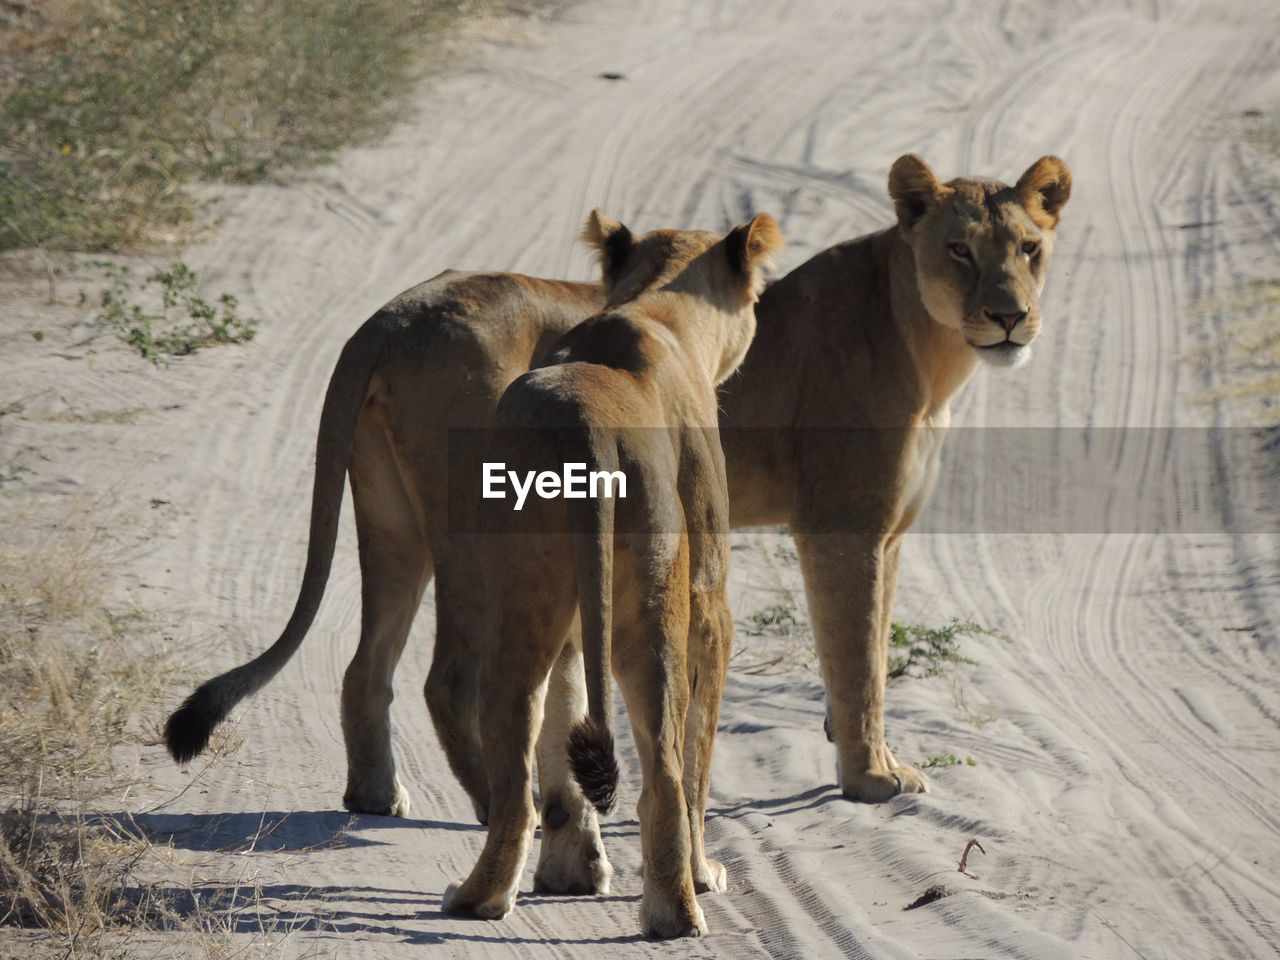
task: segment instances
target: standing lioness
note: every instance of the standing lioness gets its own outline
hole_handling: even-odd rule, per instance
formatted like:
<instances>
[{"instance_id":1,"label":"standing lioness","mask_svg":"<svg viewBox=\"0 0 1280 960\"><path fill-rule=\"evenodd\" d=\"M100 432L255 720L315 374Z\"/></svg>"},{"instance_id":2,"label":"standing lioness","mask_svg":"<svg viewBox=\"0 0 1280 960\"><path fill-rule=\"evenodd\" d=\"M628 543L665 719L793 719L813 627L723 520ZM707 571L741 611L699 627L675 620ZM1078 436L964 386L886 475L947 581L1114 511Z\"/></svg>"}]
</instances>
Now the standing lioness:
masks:
<instances>
[{"instance_id":1,"label":"standing lioness","mask_svg":"<svg viewBox=\"0 0 1280 960\"><path fill-rule=\"evenodd\" d=\"M490 603L479 645L484 761L490 791L486 845L468 879L445 893L444 912L500 918L510 910L537 821L531 790L531 762L549 674L565 645L575 610L580 610L589 714L576 723L568 740L574 778L599 812L613 805L617 775L611 731L610 663L627 702L643 776L639 810L645 879L639 917L645 934L666 937L706 932L694 887L724 890L724 868L705 859L702 839L711 751L732 637L732 618L726 602L728 495L718 433L715 387L738 367L753 337L760 265L781 245L781 232L765 214L721 237L701 232L657 231L639 237L595 211L583 235L599 249L612 295L605 309L568 333L539 368L517 379L500 399L485 462L500 461L517 476L557 471L568 462L626 477L626 498L528 499L518 511L504 501L481 504L481 576ZM607 873L595 885L607 889Z\"/></svg>"}]
</instances>

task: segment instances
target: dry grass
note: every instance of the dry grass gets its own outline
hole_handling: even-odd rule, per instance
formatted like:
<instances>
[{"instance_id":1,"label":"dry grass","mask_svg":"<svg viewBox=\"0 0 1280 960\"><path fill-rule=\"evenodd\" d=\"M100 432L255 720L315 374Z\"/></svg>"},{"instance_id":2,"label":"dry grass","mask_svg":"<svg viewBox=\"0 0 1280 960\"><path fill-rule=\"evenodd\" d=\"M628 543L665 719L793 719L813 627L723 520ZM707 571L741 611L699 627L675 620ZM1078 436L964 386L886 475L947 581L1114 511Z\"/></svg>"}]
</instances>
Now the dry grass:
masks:
<instances>
[{"instance_id":1,"label":"dry grass","mask_svg":"<svg viewBox=\"0 0 1280 960\"><path fill-rule=\"evenodd\" d=\"M1200 402L1219 407L1249 426L1280 427L1280 279L1267 277L1193 304L1202 327L1213 332L1207 343L1185 359L1208 369L1211 387L1199 395ZM1280 114L1274 109L1263 110L1253 109L1243 113L1243 180L1255 194L1256 204L1274 218L1280 181L1277 177L1277 162L1280 158Z\"/></svg>"},{"instance_id":2,"label":"dry grass","mask_svg":"<svg viewBox=\"0 0 1280 960\"><path fill-rule=\"evenodd\" d=\"M1223 373L1221 382L1201 397L1203 402L1224 404L1263 426L1280 425L1280 281L1259 281L1248 285L1229 295L1199 304L1198 311L1208 321L1217 319L1216 327L1221 331L1210 344L1189 356L1192 362L1211 366Z\"/></svg>"},{"instance_id":3,"label":"dry grass","mask_svg":"<svg viewBox=\"0 0 1280 960\"><path fill-rule=\"evenodd\" d=\"M1273 156L1280 155L1280 118L1275 110L1269 112L1258 110L1246 110L1243 115L1242 131L1245 143L1253 149Z\"/></svg>"},{"instance_id":4,"label":"dry grass","mask_svg":"<svg viewBox=\"0 0 1280 960\"><path fill-rule=\"evenodd\" d=\"M427 61L440 57L436 40L458 16L461 0L34 0L0 7L0 167L0 248L103 251L182 238L197 209L185 187L194 180L257 181L324 159L340 146L366 139L389 126Z\"/></svg>"},{"instance_id":5,"label":"dry grass","mask_svg":"<svg viewBox=\"0 0 1280 960\"><path fill-rule=\"evenodd\" d=\"M149 905L130 894L131 878L147 846L115 823L94 817L103 804L118 808L120 794L131 785L117 763L117 751L142 737L142 717L154 709L168 681L162 659L147 648L155 629L137 610L111 608L106 601L111 564L94 508L81 506L55 518L22 523L8 516L9 537L0 552L0 924L43 928L56 933L71 950L109 926L136 921Z\"/></svg>"},{"instance_id":6,"label":"dry grass","mask_svg":"<svg viewBox=\"0 0 1280 960\"><path fill-rule=\"evenodd\" d=\"M964 687L960 680L957 676L953 675L947 678L954 705L962 718L972 727L979 728L999 718L999 714L989 709L974 709L968 702Z\"/></svg>"},{"instance_id":7,"label":"dry grass","mask_svg":"<svg viewBox=\"0 0 1280 960\"><path fill-rule=\"evenodd\" d=\"M8 534L0 551L0 940L3 956L112 958L162 956L316 955L295 943L293 918L264 896L257 863L242 859L280 824L265 822L231 851L209 850L195 860L180 856L171 844L152 842L130 812L145 781L136 762L141 750L160 749L156 724L179 678L171 671L163 624L112 596L113 577L124 561L111 533L122 521L97 503L68 504L64 499L42 510L31 497L10 493L0 498L0 519ZM208 762L181 792L151 809L161 809L201 783L208 770L240 745L234 729L220 731ZM340 845L345 829L320 846Z\"/></svg>"},{"instance_id":8,"label":"dry grass","mask_svg":"<svg viewBox=\"0 0 1280 960\"><path fill-rule=\"evenodd\" d=\"M207 956L230 955L230 934L241 929L236 917L259 901L252 876L202 901L188 885L159 884L155 878L190 868L176 861L170 847L153 845L128 813L102 813L129 809L129 797L140 781L134 763L139 746L154 742L156 718L173 682L160 623L111 597L112 578L121 561L110 534L118 520L96 503L59 504L42 511L12 495L0 502L8 535L0 553L0 924L8 956L133 957L146 937L176 930L184 953Z\"/></svg>"}]
</instances>

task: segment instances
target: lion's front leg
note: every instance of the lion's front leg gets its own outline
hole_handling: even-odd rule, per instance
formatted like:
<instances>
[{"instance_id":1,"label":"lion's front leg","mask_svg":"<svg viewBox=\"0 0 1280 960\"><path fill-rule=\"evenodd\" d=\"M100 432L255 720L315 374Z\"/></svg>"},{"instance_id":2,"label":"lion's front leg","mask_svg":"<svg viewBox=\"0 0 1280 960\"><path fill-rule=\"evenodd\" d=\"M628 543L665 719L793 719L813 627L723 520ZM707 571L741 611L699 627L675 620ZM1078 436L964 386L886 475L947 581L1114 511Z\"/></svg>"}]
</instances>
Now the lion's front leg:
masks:
<instances>
[{"instance_id":1,"label":"lion's front leg","mask_svg":"<svg viewBox=\"0 0 1280 960\"><path fill-rule=\"evenodd\" d=\"M888 649L892 628L893 605L895 600L902 542L901 536L893 536L885 547L885 577L882 591L880 637L882 654L881 661L884 665L884 671L887 676ZM927 792L927 782L922 773L913 767L899 765L886 743L882 752L882 763L888 769L894 771L904 784L901 792Z\"/></svg>"},{"instance_id":2,"label":"lion's front leg","mask_svg":"<svg viewBox=\"0 0 1280 960\"><path fill-rule=\"evenodd\" d=\"M842 792L850 799L878 803L904 792L923 792L927 785L917 771L897 765L884 741L884 699L893 583L896 578L897 548L890 549L884 538L832 533L796 534L810 612L827 689L829 733L837 749L838 775Z\"/></svg>"},{"instance_id":3,"label":"lion's front leg","mask_svg":"<svg viewBox=\"0 0 1280 960\"><path fill-rule=\"evenodd\" d=\"M572 775L566 748L572 726L587 713L587 699L582 654L576 638L577 625L575 620L574 634L565 644L553 668L545 701L544 719L537 747L537 755L542 829L539 860L534 879L535 891L568 894L605 894L609 892L612 868L605 854L596 811L586 800Z\"/></svg>"}]
</instances>

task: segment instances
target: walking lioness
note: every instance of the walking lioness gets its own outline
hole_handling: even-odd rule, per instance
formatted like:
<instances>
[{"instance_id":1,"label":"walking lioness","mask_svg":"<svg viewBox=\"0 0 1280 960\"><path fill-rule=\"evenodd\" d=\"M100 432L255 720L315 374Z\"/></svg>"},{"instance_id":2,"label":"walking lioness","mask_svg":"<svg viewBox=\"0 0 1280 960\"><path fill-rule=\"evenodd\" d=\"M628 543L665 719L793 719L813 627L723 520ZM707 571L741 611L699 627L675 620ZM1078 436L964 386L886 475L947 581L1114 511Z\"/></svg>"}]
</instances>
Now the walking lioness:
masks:
<instances>
[{"instance_id":1,"label":"walking lioness","mask_svg":"<svg viewBox=\"0 0 1280 960\"><path fill-rule=\"evenodd\" d=\"M481 575L491 605L478 647L483 711L479 726L490 793L487 844L467 880L445 894L444 912L501 918L514 906L516 887L535 830L531 761L549 672L561 653L576 611L580 611L589 711L573 728L566 744L575 778L600 813L612 806L617 778L611 723L611 662L628 707L643 777L639 813L645 879L639 917L645 934L662 937L697 935L706 929L694 888L724 890L724 868L705 860L702 835L713 741L732 638L732 619L726 599L728 498L717 424L715 387L738 368L753 337L761 267L782 242L775 222L763 213L723 238L700 232L656 231L639 237L595 211L583 235L600 250L609 300L604 310L570 331L538 368L517 379L500 399L485 462L500 462L516 476L555 475L568 463L626 479L625 497L531 498L516 506L487 499L481 506Z\"/></svg>"},{"instance_id":2,"label":"walking lioness","mask_svg":"<svg viewBox=\"0 0 1280 960\"><path fill-rule=\"evenodd\" d=\"M920 159L906 155L893 164L888 183L898 223L821 252L764 291L756 308L758 334L739 373L720 387L720 419L733 525L790 524L797 540L815 637L827 690L829 736L836 745L840 787L848 798L873 802L925 787L919 771L898 765L885 743L883 713L888 634L902 535L923 506L934 483L951 400L985 359L999 366L1025 361L1041 323L1039 299L1047 277L1057 225L1072 188L1067 166L1055 157L1040 158L1012 186L983 178L940 182ZM364 611L359 647L345 677L341 705L349 757L345 805L351 810L404 815L409 798L396 777L388 724L393 674L425 587L434 574L437 634L426 698L451 765L482 816L489 807L477 718L475 633L487 601L475 571L475 537L448 525L449 510L474 511L479 498L480 461L460 466L478 479L449 493L449 429L488 426L506 385L541 361L563 333L603 305L602 287L500 274L446 273L402 294L368 320L345 346L329 385L320 424L307 565L295 611L279 640L258 658L204 684L170 719L165 736L177 760L197 755L236 702L265 684L297 650L320 604L332 558L345 477L350 474L360 546ZM587 709L581 661L570 643L553 669L538 759L543 831L536 883L549 891L588 892L599 888L603 855L594 811L581 795L564 758L563 737Z\"/></svg>"}]
</instances>

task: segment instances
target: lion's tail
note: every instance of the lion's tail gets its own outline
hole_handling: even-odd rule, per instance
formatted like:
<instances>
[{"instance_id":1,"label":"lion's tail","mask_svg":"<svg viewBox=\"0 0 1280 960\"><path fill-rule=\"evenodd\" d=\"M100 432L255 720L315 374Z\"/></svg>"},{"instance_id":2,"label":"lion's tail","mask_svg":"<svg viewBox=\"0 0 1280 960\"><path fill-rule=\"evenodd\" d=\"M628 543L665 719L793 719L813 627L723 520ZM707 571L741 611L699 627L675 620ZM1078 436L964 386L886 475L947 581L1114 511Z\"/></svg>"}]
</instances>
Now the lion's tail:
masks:
<instances>
[{"instance_id":1,"label":"lion's tail","mask_svg":"<svg viewBox=\"0 0 1280 960\"><path fill-rule=\"evenodd\" d=\"M568 756L575 779L589 802L603 815L613 808L619 777L612 732L611 675L614 505L611 496L575 502L570 509L575 567L578 590L588 699L588 714L571 729L568 742ZM615 470L616 463L611 466L592 465L597 469Z\"/></svg>"},{"instance_id":2,"label":"lion's tail","mask_svg":"<svg viewBox=\"0 0 1280 960\"><path fill-rule=\"evenodd\" d=\"M328 385L319 426L307 560L303 580L293 613L278 640L258 657L202 684L169 718L164 729L168 751L178 763L185 763L205 750L214 729L224 720L236 704L268 683L297 651L316 615L327 583L336 542L346 472L352 450L355 428L383 339L382 327L375 321L367 322L345 345Z\"/></svg>"}]
</instances>

